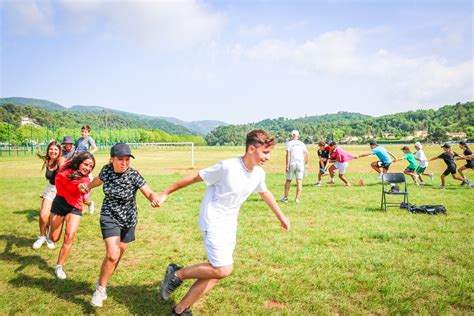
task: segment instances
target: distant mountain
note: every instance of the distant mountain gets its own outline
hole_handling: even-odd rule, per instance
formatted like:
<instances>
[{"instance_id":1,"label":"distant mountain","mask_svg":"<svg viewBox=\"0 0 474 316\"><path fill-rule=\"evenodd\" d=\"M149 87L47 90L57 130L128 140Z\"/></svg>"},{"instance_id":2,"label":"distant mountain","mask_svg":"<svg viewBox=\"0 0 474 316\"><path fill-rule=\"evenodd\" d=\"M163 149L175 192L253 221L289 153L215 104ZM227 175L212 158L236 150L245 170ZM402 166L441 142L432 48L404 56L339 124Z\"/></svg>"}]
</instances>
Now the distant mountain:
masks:
<instances>
[{"instance_id":1,"label":"distant mountain","mask_svg":"<svg viewBox=\"0 0 474 316\"><path fill-rule=\"evenodd\" d=\"M4 104L9 103L16 105L31 105L41 107L46 109L50 111L65 111L68 109L67 108L59 104L45 100L28 98L18 97L10 97L8 98L0 98L0 104Z\"/></svg>"},{"instance_id":2,"label":"distant mountain","mask_svg":"<svg viewBox=\"0 0 474 316\"><path fill-rule=\"evenodd\" d=\"M142 127L155 128L163 129L164 131L175 134L200 134L204 135L218 126L224 126L228 124L222 121L208 120L187 122L171 117L161 117L151 116L116 110L98 106L75 105L70 108L67 108L59 104L44 100L28 98L14 97L9 98L0 98L0 105L9 103L14 105L21 106L30 105L46 109L49 111L65 111L86 114L94 114L97 116L103 115L105 121L105 116L115 115L126 121L129 120L133 121L132 126L140 125L139 121L143 121Z\"/></svg>"}]
</instances>

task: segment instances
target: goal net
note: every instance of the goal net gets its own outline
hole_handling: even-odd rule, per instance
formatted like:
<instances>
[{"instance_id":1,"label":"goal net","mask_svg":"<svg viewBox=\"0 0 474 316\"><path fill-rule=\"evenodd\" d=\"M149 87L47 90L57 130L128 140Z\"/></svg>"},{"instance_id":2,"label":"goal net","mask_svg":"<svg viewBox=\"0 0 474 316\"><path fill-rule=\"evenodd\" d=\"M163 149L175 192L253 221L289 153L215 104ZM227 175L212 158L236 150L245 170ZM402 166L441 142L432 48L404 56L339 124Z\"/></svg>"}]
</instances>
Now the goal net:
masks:
<instances>
[{"instance_id":1,"label":"goal net","mask_svg":"<svg viewBox=\"0 0 474 316\"><path fill-rule=\"evenodd\" d=\"M139 149L144 152L148 152L152 154L156 154L160 153L164 155L162 159L173 160L178 162L183 160L183 156L187 165L188 163L193 170L195 167L195 150L193 142L170 142L168 143L127 143L133 148Z\"/></svg>"}]
</instances>

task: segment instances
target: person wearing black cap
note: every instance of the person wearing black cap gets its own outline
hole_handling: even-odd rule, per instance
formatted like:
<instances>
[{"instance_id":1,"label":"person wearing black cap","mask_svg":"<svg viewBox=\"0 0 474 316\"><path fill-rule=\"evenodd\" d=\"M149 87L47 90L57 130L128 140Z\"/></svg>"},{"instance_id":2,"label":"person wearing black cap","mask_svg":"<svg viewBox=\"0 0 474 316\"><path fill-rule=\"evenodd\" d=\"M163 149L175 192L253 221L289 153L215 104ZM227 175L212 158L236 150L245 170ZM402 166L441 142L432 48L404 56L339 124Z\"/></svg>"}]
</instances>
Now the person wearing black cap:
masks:
<instances>
[{"instance_id":1,"label":"person wearing black cap","mask_svg":"<svg viewBox=\"0 0 474 316\"><path fill-rule=\"evenodd\" d=\"M447 166L447 168L443 173L441 176L441 182L440 189L444 189L445 187L445 177L450 174L452 175L453 179L454 179L465 182L465 183L469 184L469 182L462 178L456 175L457 171L456 170L455 158L456 154L451 151L451 146L449 143L445 143L445 144L440 147L442 147L444 151L441 155L432 158L428 161L432 161L438 159L443 159Z\"/></svg>"},{"instance_id":2,"label":"person wearing black cap","mask_svg":"<svg viewBox=\"0 0 474 316\"><path fill-rule=\"evenodd\" d=\"M473 170L474 168L474 159L472 158L467 158L473 155L472 151L471 150L467 145L466 141L461 141L458 143L461 150L463 150L463 155L456 155L458 156L454 159L464 159L466 160L466 164L462 166L458 169L459 172L461 177L465 180L467 180L470 187L473 187L473 184L465 177L464 172L466 170ZM464 180L462 184L467 184Z\"/></svg>"},{"instance_id":3,"label":"person wearing black cap","mask_svg":"<svg viewBox=\"0 0 474 316\"><path fill-rule=\"evenodd\" d=\"M79 185L80 190L84 193L88 192L92 189L103 184L103 190L105 197L102 205L100 221L101 228L106 250L106 255L102 264L99 278L91 300L91 305L95 307L103 307L103 302L107 297L106 286L114 271L117 267L129 243L135 240L135 228L137 224L137 214L136 193L139 189L145 197L152 203L157 196L147 184L145 180L138 171L130 167L130 158L135 158L132 154L129 146L124 143L117 143L111 148L110 157L110 163L103 167L98 177L94 178L90 184Z\"/></svg>"},{"instance_id":4,"label":"person wearing black cap","mask_svg":"<svg viewBox=\"0 0 474 316\"><path fill-rule=\"evenodd\" d=\"M383 147L378 145L376 142L373 141L369 143L371 150L372 151L355 156L354 155L354 159L356 159L372 155L376 155L379 160L371 163L371 167L378 173L377 180L381 178L383 174L387 173L390 166L392 162L391 155L394 160L397 160L397 157Z\"/></svg>"}]
</instances>

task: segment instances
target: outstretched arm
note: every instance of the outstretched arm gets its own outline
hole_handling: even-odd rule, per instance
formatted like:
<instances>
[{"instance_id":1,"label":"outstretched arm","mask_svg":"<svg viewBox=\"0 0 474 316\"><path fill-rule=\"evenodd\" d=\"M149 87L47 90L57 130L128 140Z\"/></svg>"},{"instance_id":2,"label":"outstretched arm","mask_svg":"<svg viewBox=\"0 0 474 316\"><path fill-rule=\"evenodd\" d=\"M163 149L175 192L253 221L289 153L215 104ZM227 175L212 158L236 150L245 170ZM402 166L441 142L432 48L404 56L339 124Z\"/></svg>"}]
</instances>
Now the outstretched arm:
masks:
<instances>
[{"instance_id":1,"label":"outstretched arm","mask_svg":"<svg viewBox=\"0 0 474 316\"><path fill-rule=\"evenodd\" d=\"M152 206L157 207L161 206L165 201L167 199L168 195L180 189L197 182L203 181L198 172L195 173L187 176L177 181L166 188L154 198L152 202Z\"/></svg>"},{"instance_id":2,"label":"outstretched arm","mask_svg":"<svg viewBox=\"0 0 474 316\"><path fill-rule=\"evenodd\" d=\"M389 151L386 152L395 160L399 159L394 155L394 154Z\"/></svg>"},{"instance_id":3,"label":"outstretched arm","mask_svg":"<svg viewBox=\"0 0 474 316\"><path fill-rule=\"evenodd\" d=\"M354 159L356 159L369 156L373 154L370 152L366 152L368 153L364 153L359 155L354 155Z\"/></svg>"},{"instance_id":4,"label":"outstretched arm","mask_svg":"<svg viewBox=\"0 0 474 316\"><path fill-rule=\"evenodd\" d=\"M273 195L270 191L265 191L267 192L261 192L259 193L260 195L273 212L277 218L280 222L282 228L286 231L290 230L290 223L288 219L283 213L280 208Z\"/></svg>"},{"instance_id":5,"label":"outstretched arm","mask_svg":"<svg viewBox=\"0 0 474 316\"><path fill-rule=\"evenodd\" d=\"M93 188L97 187L103 184L103 182L99 177L95 177L89 184L82 183L78 185L78 187L81 193L86 193L90 192Z\"/></svg>"},{"instance_id":6,"label":"outstretched arm","mask_svg":"<svg viewBox=\"0 0 474 316\"><path fill-rule=\"evenodd\" d=\"M152 206L155 207L159 206L153 203L155 199L156 199L158 195L154 192L151 189L147 184L146 184L141 187L140 188L141 193L150 201Z\"/></svg>"},{"instance_id":7,"label":"outstretched arm","mask_svg":"<svg viewBox=\"0 0 474 316\"><path fill-rule=\"evenodd\" d=\"M436 157L434 157L428 160L429 161L433 161L439 158L437 155Z\"/></svg>"}]
</instances>

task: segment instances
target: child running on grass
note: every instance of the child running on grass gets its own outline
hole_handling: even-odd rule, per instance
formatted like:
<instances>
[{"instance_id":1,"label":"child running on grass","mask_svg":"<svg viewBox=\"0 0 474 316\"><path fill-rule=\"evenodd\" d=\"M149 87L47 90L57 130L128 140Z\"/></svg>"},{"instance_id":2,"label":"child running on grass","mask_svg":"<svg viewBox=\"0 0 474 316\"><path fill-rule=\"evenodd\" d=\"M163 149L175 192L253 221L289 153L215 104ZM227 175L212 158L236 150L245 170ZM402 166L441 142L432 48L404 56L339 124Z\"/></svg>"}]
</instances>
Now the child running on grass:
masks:
<instances>
[{"instance_id":1,"label":"child running on grass","mask_svg":"<svg viewBox=\"0 0 474 316\"><path fill-rule=\"evenodd\" d=\"M460 167L458 170L462 178L468 182L464 181L463 181L462 185L466 184L466 183L471 187L473 187L474 185L465 177L464 172L466 170L474 170L474 161L472 158L468 158L473 154L471 150L465 141L461 141L458 143L461 150L463 150L463 154L462 155L458 155L456 156L460 158L454 158L457 159L464 159L466 160L466 164Z\"/></svg>"},{"instance_id":2,"label":"child running on grass","mask_svg":"<svg viewBox=\"0 0 474 316\"><path fill-rule=\"evenodd\" d=\"M416 150L415 155L416 160L419 161L419 165L417 167L415 171L418 176L420 186L421 185L425 185L425 183L422 176L424 175L430 177L433 181L434 175L433 173L425 173L426 169L428 166L428 160L422 148L422 144L419 142L415 142L414 146Z\"/></svg>"},{"instance_id":3,"label":"child running on grass","mask_svg":"<svg viewBox=\"0 0 474 316\"><path fill-rule=\"evenodd\" d=\"M82 184L78 187L83 193L88 192L92 189L103 184L103 189L105 196L102 206L101 212L100 223L103 238L106 250L106 255L102 263L99 279L96 284L96 288L92 296L91 305L95 307L103 307L103 301L107 299L107 292L106 287L108 282L119 263L130 242L135 241L135 228L137 224L137 214L136 193L138 189L152 203L157 195L152 191L138 171L130 167L130 158L134 158L128 145L124 143L117 143L111 148L110 157L110 163L103 167L98 177L94 178L90 184ZM155 203L151 206L157 206Z\"/></svg>"},{"instance_id":4,"label":"child running on grass","mask_svg":"<svg viewBox=\"0 0 474 316\"><path fill-rule=\"evenodd\" d=\"M451 151L451 147L449 143L445 143L442 147L444 152L440 155L429 159L429 161L432 161L438 159L443 159L446 164L447 168L446 169L441 176L441 182L440 189L445 189L445 177L450 174L452 175L453 179L457 180L462 181L469 185L469 181L468 181L457 175L456 166L454 159L456 155Z\"/></svg>"},{"instance_id":5,"label":"child running on grass","mask_svg":"<svg viewBox=\"0 0 474 316\"><path fill-rule=\"evenodd\" d=\"M409 164L405 169L403 172L404 174L409 175L411 176L413 180L416 185L420 185L417 181L417 180L419 176L415 172L417 168L417 163L414 155L410 151L409 147L404 145L401 149L404 154L404 156L405 157L394 160L395 162L403 160L407 160Z\"/></svg>"},{"instance_id":6,"label":"child running on grass","mask_svg":"<svg viewBox=\"0 0 474 316\"><path fill-rule=\"evenodd\" d=\"M76 156L69 162L64 165L56 176L55 181L57 192L56 197L54 198L51 210L50 227L50 237L53 242L57 242L61 236L63 224L65 226L64 241L59 254L55 271L56 276L60 279L66 279L66 275L63 270L63 266L71 250L72 244L80 224L83 206L83 195L77 186L82 183L90 183L89 176L95 166L95 160L93 155L88 152L83 152Z\"/></svg>"},{"instance_id":7,"label":"child running on grass","mask_svg":"<svg viewBox=\"0 0 474 316\"><path fill-rule=\"evenodd\" d=\"M36 250L40 248L45 242L50 250L55 248L54 242L50 240L49 234L51 207L56 194L55 178L59 170L59 165L61 149L60 144L55 141L51 141L46 150L46 155L43 156L38 153L38 157L43 160L42 170L46 168L45 176L48 181L48 184L41 195L42 200L39 218L39 226L40 234L37 240L33 243L32 248Z\"/></svg>"},{"instance_id":8,"label":"child running on grass","mask_svg":"<svg viewBox=\"0 0 474 316\"><path fill-rule=\"evenodd\" d=\"M318 176L318 180L315 185L317 186L321 186L322 177L324 176L327 170L329 163L329 153L330 149L328 145L323 141L320 141L318 144L319 149L318 149L317 153L319 160Z\"/></svg>"},{"instance_id":9,"label":"child running on grass","mask_svg":"<svg viewBox=\"0 0 474 316\"><path fill-rule=\"evenodd\" d=\"M349 161L355 157L344 150L340 147L333 141L328 143L330 150L330 162L334 163L329 167L329 172L332 179L326 184L335 184L335 170L337 169L339 173L339 177L346 187L350 187L351 186L346 177L344 176L349 164Z\"/></svg>"},{"instance_id":10,"label":"child running on grass","mask_svg":"<svg viewBox=\"0 0 474 316\"><path fill-rule=\"evenodd\" d=\"M371 150L372 151L355 156L354 155L354 159L365 157L372 155L376 155L379 160L371 163L371 167L377 172L377 179L381 179L383 174L387 173L392 162L392 158L396 161L397 157L383 147L378 145L375 141L369 143L369 145Z\"/></svg>"},{"instance_id":11,"label":"child running on grass","mask_svg":"<svg viewBox=\"0 0 474 316\"><path fill-rule=\"evenodd\" d=\"M186 279L197 279L183 298L172 310L172 315L192 315L191 306L212 289L218 281L230 275L233 270L233 254L236 243L237 221L240 207L252 192L258 192L280 222L282 228L286 231L291 227L289 221L280 209L273 195L267 188L265 181L265 172L262 167L269 159L275 143L274 137L262 130L253 130L247 134L245 154L241 157L224 160L215 165L183 178L166 188L155 202L160 206L164 203L168 195L191 184L202 181L208 186L200 208L199 225L204 241L208 261L188 267L181 267L171 263L167 268L165 275L160 287L161 298L168 300L172 292Z\"/></svg>"}]
</instances>

